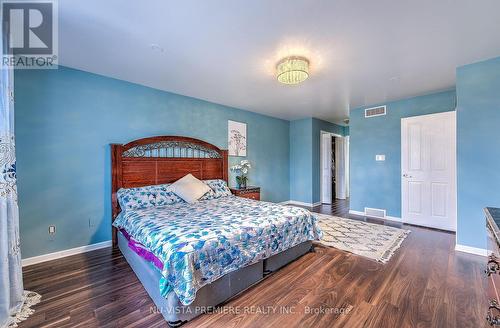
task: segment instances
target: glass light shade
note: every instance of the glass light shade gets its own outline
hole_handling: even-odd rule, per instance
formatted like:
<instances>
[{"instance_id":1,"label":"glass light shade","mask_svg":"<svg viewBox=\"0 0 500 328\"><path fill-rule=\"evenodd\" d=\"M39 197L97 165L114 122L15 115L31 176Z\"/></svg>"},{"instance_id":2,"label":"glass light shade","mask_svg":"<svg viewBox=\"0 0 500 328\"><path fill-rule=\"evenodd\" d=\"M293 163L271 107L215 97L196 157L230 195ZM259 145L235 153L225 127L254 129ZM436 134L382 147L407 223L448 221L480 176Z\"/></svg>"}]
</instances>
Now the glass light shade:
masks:
<instances>
[{"instance_id":1,"label":"glass light shade","mask_svg":"<svg viewBox=\"0 0 500 328\"><path fill-rule=\"evenodd\" d=\"M276 67L277 73L277 78L279 82L286 84L296 84L300 83L304 81L308 78L309 74L309 62L306 58L302 57L286 57L279 62Z\"/></svg>"}]
</instances>

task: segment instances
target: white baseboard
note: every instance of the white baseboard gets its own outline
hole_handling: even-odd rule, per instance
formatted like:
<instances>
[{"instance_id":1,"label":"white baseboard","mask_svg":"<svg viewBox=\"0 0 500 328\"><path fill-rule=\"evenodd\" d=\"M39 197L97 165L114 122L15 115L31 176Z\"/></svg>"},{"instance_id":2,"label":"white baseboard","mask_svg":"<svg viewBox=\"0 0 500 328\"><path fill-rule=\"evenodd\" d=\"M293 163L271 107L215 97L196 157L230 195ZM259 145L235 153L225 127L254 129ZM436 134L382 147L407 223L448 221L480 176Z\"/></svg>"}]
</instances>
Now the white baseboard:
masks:
<instances>
[{"instance_id":1,"label":"white baseboard","mask_svg":"<svg viewBox=\"0 0 500 328\"><path fill-rule=\"evenodd\" d=\"M350 210L349 209L349 214L351 214L361 216L365 216L365 213L360 211Z\"/></svg>"},{"instance_id":2,"label":"white baseboard","mask_svg":"<svg viewBox=\"0 0 500 328\"><path fill-rule=\"evenodd\" d=\"M22 265L23 267L43 262L61 258L73 255L87 252L112 246L112 241L105 241L103 242L97 243L60 251L33 257L22 259Z\"/></svg>"},{"instance_id":3,"label":"white baseboard","mask_svg":"<svg viewBox=\"0 0 500 328\"><path fill-rule=\"evenodd\" d=\"M385 216L384 218L376 217L372 217L374 218L381 219L398 222L402 222L402 219L398 217L390 216ZM349 214L357 215L360 216L371 217L373 216L366 215L365 212L357 211L353 210L349 210Z\"/></svg>"},{"instance_id":4,"label":"white baseboard","mask_svg":"<svg viewBox=\"0 0 500 328\"><path fill-rule=\"evenodd\" d=\"M455 249L457 251L473 254L482 256L486 257L488 253L486 249L479 248L456 244Z\"/></svg>"},{"instance_id":5,"label":"white baseboard","mask_svg":"<svg viewBox=\"0 0 500 328\"><path fill-rule=\"evenodd\" d=\"M290 205L295 205L309 207L313 207L321 205L321 202L314 203L310 203L302 202L292 200L288 200L283 202L282 202L279 204Z\"/></svg>"}]
</instances>

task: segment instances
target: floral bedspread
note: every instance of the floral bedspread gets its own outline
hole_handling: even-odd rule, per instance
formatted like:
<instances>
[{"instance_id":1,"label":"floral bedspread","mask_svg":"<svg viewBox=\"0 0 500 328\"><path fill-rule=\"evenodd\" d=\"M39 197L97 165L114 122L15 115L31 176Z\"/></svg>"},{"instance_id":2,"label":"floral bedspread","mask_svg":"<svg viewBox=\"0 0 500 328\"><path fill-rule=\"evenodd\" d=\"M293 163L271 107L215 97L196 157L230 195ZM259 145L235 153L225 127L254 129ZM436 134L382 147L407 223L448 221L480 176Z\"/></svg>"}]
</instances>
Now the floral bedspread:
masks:
<instances>
[{"instance_id":1,"label":"floral bedspread","mask_svg":"<svg viewBox=\"0 0 500 328\"><path fill-rule=\"evenodd\" d=\"M183 305L188 305L194 301L197 291L205 285L214 281L226 274L278 253L308 240L319 240L321 233L315 217L306 209L230 196L215 199L200 201L193 204L181 203L166 206L124 211L114 222L115 227L125 229L134 239L142 244L164 263L159 287L163 297L173 290Z\"/></svg>"}]
</instances>

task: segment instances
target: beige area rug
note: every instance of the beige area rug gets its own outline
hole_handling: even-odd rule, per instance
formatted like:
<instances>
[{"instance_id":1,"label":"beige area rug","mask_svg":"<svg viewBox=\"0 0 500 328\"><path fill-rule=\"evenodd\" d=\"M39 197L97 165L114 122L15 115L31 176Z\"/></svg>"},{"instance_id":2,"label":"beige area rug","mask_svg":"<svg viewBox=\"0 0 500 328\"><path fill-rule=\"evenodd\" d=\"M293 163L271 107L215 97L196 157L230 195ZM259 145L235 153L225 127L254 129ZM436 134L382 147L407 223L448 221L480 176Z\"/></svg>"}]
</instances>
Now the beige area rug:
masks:
<instances>
[{"instance_id":1,"label":"beige area rug","mask_svg":"<svg viewBox=\"0 0 500 328\"><path fill-rule=\"evenodd\" d=\"M320 243L324 245L336 248L369 258L383 263L387 263L395 252L401 245L404 240L411 231L393 227L337 217L323 214L313 213L318 219L319 225L323 233Z\"/></svg>"}]
</instances>

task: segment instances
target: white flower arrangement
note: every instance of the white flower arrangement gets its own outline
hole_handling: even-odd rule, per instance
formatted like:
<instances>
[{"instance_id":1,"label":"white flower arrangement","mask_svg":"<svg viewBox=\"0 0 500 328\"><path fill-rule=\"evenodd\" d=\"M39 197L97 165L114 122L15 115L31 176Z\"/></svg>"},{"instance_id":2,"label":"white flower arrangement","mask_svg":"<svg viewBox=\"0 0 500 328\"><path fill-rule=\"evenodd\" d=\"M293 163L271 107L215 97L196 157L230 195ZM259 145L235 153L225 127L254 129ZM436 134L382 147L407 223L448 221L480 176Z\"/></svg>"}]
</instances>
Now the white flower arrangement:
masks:
<instances>
[{"instance_id":1,"label":"white flower arrangement","mask_svg":"<svg viewBox=\"0 0 500 328\"><path fill-rule=\"evenodd\" d=\"M235 177L239 186L244 188L246 187L246 183L248 180L247 174L249 173L249 169L251 168L251 163L247 160L242 160L239 164L235 165L230 168L231 171L239 172L241 174Z\"/></svg>"}]
</instances>

